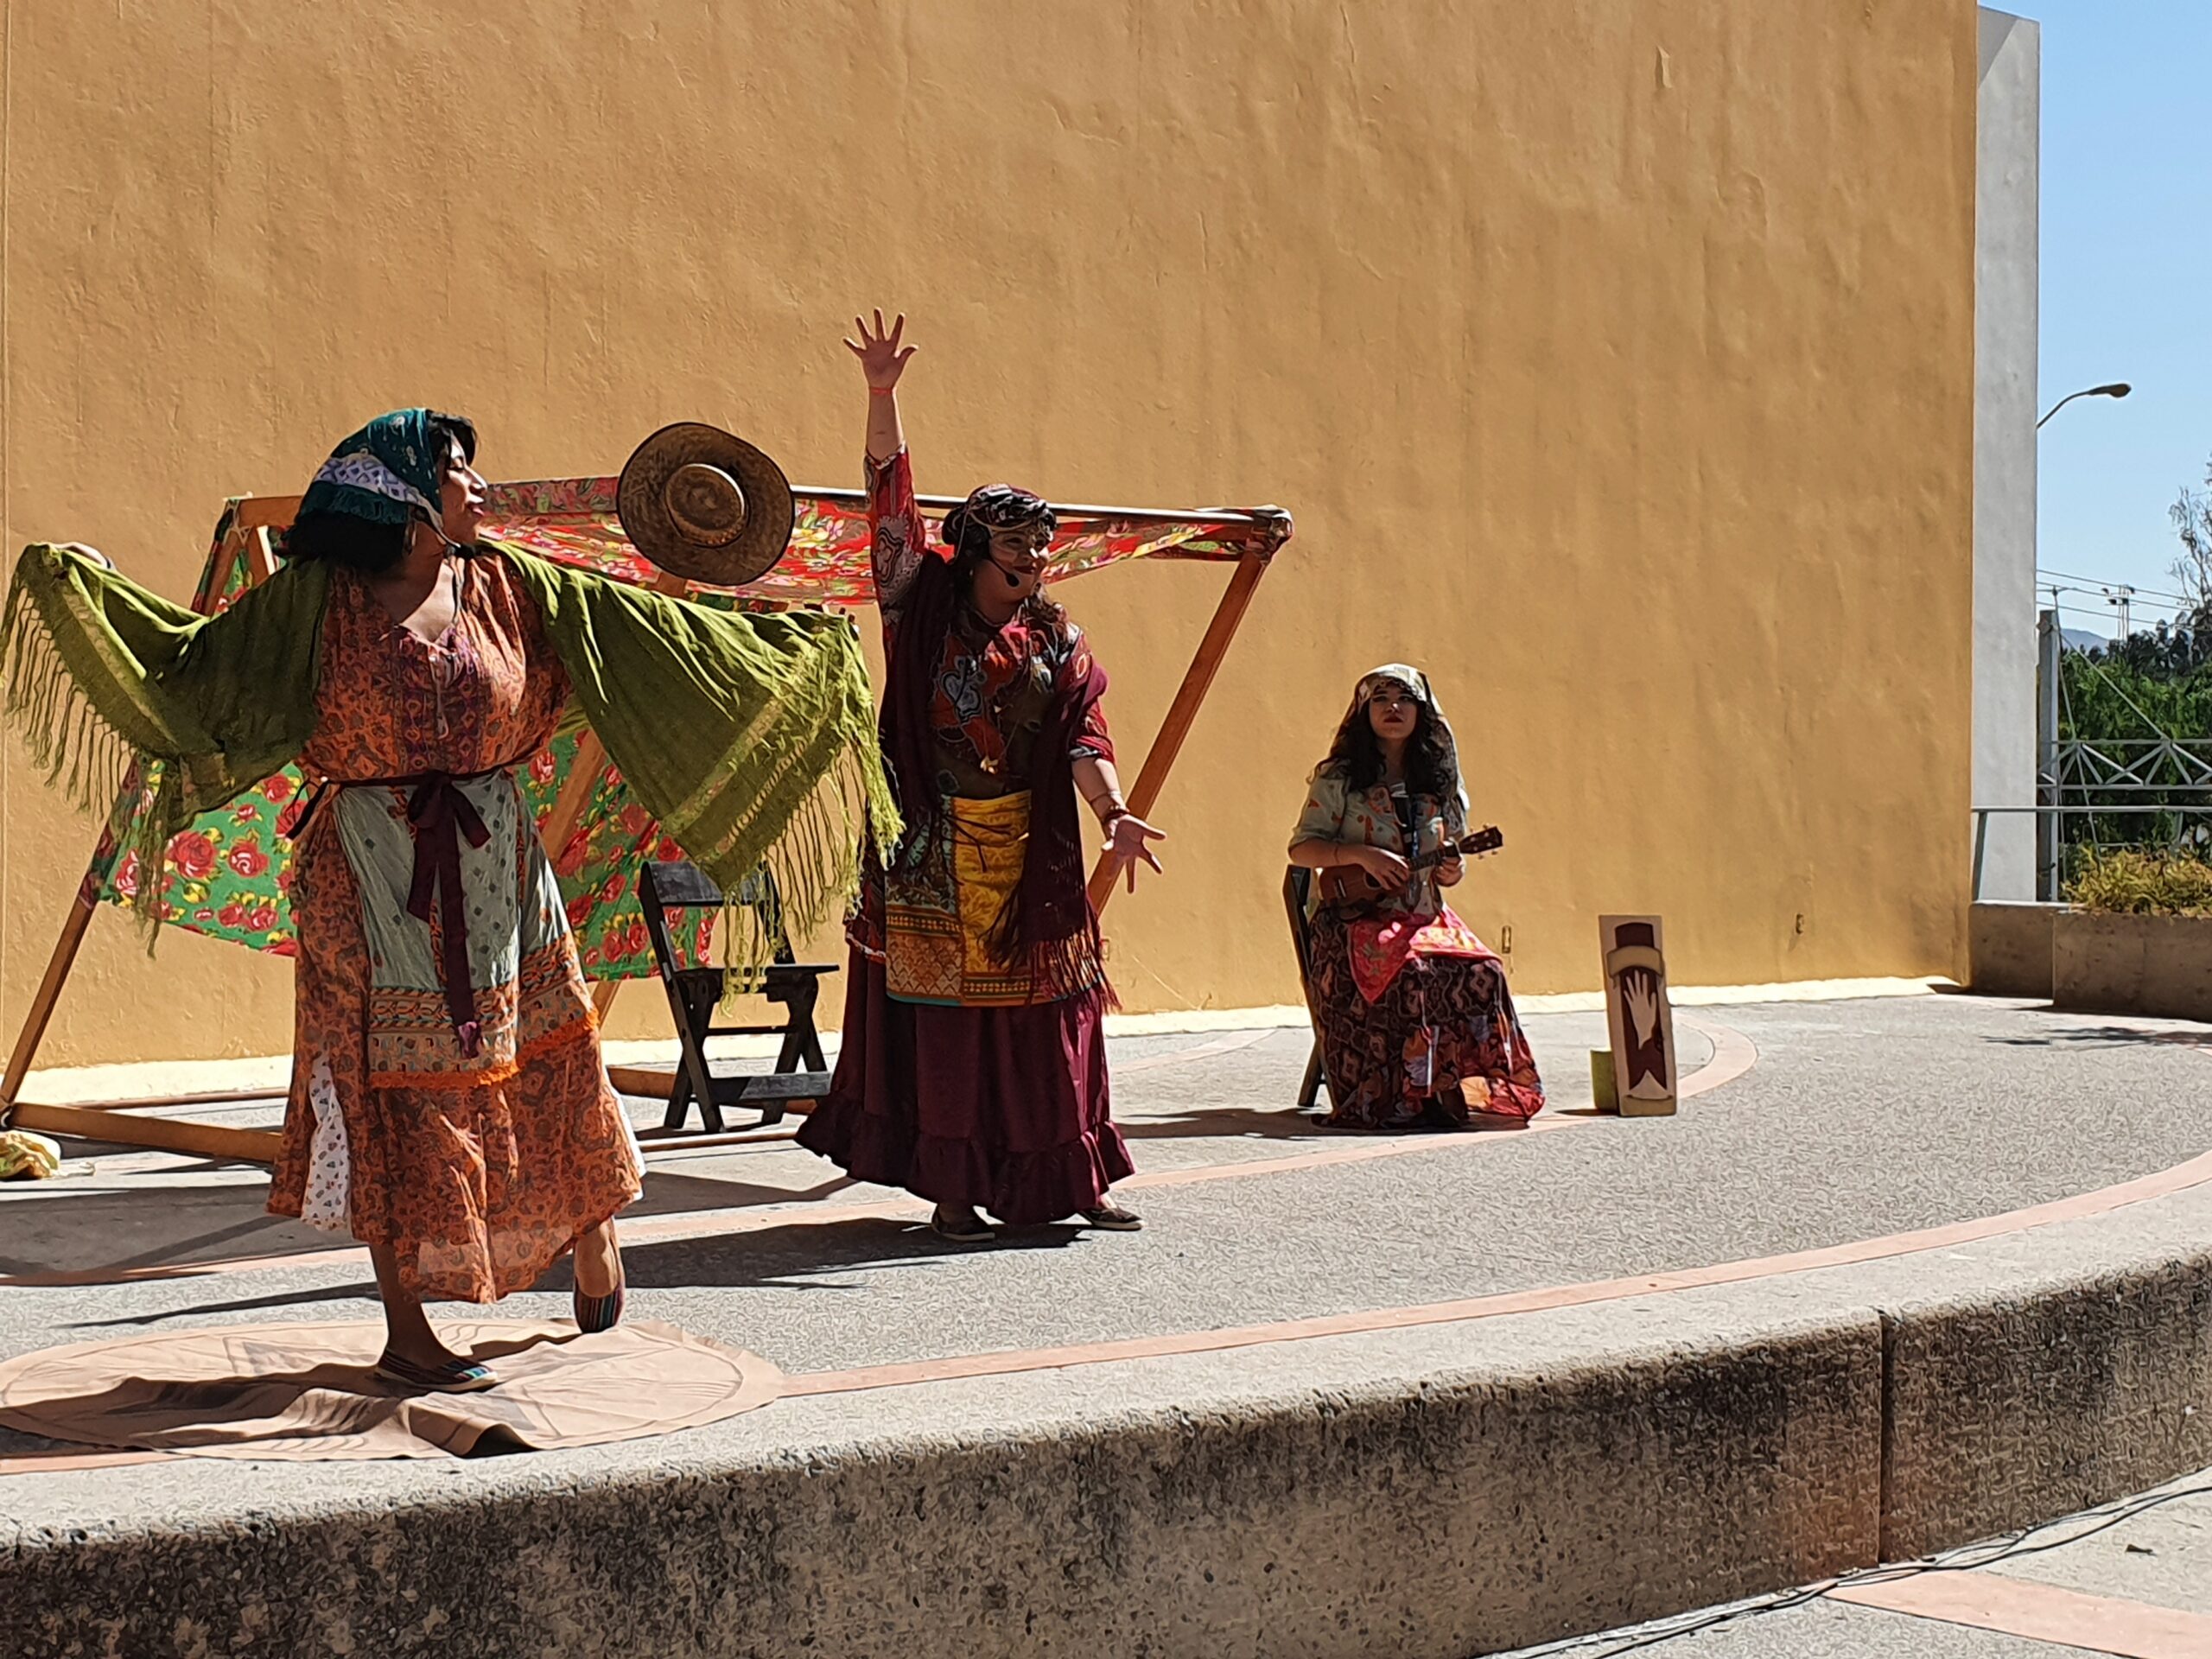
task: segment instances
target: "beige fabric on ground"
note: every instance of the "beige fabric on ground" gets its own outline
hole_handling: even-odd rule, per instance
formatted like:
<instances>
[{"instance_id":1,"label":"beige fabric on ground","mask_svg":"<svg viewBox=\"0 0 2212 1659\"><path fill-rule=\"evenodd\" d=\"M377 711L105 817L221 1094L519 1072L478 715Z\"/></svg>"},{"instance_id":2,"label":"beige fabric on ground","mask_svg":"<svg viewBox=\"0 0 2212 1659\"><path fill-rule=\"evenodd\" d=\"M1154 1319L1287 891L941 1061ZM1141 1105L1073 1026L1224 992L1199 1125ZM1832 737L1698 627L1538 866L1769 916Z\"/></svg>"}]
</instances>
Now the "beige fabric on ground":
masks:
<instances>
[{"instance_id":1,"label":"beige fabric on ground","mask_svg":"<svg viewBox=\"0 0 2212 1659\"><path fill-rule=\"evenodd\" d=\"M0 1363L0 1426L72 1443L260 1459L338 1460L458 1456L586 1446L652 1436L719 1421L770 1402L781 1392L782 1375L766 1360L663 1325L635 1321L588 1337L565 1324L458 1319L435 1322L447 1345L492 1367L499 1386L476 1395L414 1394L371 1374L384 1342L383 1323L268 1324L158 1332L41 1351Z\"/></svg>"}]
</instances>

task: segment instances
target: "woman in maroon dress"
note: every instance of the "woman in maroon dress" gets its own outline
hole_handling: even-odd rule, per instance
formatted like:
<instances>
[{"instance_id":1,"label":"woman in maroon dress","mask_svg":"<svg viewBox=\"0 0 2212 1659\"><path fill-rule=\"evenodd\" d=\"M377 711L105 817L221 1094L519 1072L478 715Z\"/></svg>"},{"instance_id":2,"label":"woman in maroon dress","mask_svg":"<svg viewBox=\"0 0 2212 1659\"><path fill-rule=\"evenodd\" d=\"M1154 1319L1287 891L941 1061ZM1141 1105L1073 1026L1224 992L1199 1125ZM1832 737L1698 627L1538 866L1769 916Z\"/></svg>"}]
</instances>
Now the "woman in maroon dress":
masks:
<instances>
[{"instance_id":1,"label":"woman in maroon dress","mask_svg":"<svg viewBox=\"0 0 2212 1659\"><path fill-rule=\"evenodd\" d=\"M868 384L868 481L874 580L888 667L880 735L906 831L887 868L872 864L850 928L851 961L842 1050L832 1088L798 1138L861 1180L901 1187L935 1202L932 1230L954 1241L981 1242L995 1236L978 1210L1017 1227L1077 1215L1096 1228L1134 1231L1139 1217L1107 1199L1107 1186L1133 1169L1110 1113L1102 1017L1110 998L1084 875L1078 810L1086 804L1100 821L1109 860L1134 887L1138 862L1160 868L1148 844L1163 837L1124 806L1101 702L1106 683L1081 632L1039 588L1056 521L1042 499L1001 484L979 488L944 521L944 549L932 549L915 499L894 389L915 348L902 344L904 316L887 330L880 311L849 341Z\"/></svg>"}]
</instances>

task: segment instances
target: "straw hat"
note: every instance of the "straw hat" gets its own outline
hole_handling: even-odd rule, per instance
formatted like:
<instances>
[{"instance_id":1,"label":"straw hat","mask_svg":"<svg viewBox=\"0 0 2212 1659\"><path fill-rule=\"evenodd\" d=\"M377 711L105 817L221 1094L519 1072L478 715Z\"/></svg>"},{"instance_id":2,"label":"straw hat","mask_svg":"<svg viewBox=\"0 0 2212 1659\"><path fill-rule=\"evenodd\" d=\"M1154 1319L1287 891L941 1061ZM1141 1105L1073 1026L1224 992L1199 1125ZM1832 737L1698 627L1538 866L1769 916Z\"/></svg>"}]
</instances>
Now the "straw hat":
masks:
<instances>
[{"instance_id":1,"label":"straw hat","mask_svg":"<svg viewBox=\"0 0 2212 1659\"><path fill-rule=\"evenodd\" d=\"M697 583L734 588L756 580L774 566L788 543L796 516L792 493L785 474L766 453L732 435L704 423L682 423L665 426L640 442L623 468L617 490L617 512L625 533L639 552L663 570Z\"/></svg>"}]
</instances>

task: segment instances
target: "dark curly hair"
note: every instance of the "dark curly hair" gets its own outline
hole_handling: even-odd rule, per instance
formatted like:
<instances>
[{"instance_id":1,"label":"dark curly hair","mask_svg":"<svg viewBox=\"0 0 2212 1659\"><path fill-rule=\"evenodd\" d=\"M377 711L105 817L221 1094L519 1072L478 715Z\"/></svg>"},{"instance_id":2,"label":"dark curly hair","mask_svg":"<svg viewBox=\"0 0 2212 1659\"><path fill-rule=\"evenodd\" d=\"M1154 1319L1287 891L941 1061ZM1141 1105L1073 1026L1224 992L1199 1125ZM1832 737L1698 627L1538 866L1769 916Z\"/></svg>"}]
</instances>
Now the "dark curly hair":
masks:
<instances>
[{"instance_id":1,"label":"dark curly hair","mask_svg":"<svg viewBox=\"0 0 2212 1659\"><path fill-rule=\"evenodd\" d=\"M325 559L370 577L385 575L399 563L407 552L414 518L397 524L374 522L349 513L321 512L299 517L283 536L283 550L287 558L297 560ZM467 417L430 410L427 420L431 435L458 444L465 459L473 463L479 446L476 427Z\"/></svg>"},{"instance_id":2,"label":"dark curly hair","mask_svg":"<svg viewBox=\"0 0 2212 1659\"><path fill-rule=\"evenodd\" d=\"M1456 796L1460 784L1456 752L1447 725L1435 718L1427 702L1419 699L1415 729L1408 741L1405 756L1406 783L1410 792L1447 801ZM1373 729L1367 702L1360 702L1346 715L1335 736L1323 769L1340 772L1353 789L1369 789L1382 781L1385 767L1381 743Z\"/></svg>"}]
</instances>

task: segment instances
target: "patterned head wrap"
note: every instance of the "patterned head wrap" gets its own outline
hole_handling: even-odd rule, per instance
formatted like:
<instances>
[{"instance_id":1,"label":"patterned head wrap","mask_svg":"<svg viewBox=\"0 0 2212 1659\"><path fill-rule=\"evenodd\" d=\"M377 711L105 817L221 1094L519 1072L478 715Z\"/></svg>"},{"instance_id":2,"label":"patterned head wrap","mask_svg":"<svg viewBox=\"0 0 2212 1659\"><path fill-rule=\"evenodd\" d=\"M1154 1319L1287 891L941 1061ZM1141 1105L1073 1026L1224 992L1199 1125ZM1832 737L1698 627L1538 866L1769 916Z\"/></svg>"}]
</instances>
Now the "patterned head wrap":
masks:
<instances>
[{"instance_id":1,"label":"patterned head wrap","mask_svg":"<svg viewBox=\"0 0 2212 1659\"><path fill-rule=\"evenodd\" d=\"M1456 739L1426 674L1408 664L1394 663L1380 665L1362 676L1357 684L1348 720L1361 714L1385 683L1394 683L1405 686L1427 710L1433 726L1440 731L1446 747L1452 757L1455 772L1458 767ZM1462 776L1458 794L1462 817L1469 810L1469 803Z\"/></svg>"},{"instance_id":2,"label":"patterned head wrap","mask_svg":"<svg viewBox=\"0 0 2212 1659\"><path fill-rule=\"evenodd\" d=\"M432 429L428 409L412 408L383 415L340 442L318 471L302 499L299 516L321 512L345 514L381 524L406 524L417 511L428 515L433 525L442 524L442 488L448 455L446 439Z\"/></svg>"},{"instance_id":3,"label":"patterned head wrap","mask_svg":"<svg viewBox=\"0 0 2212 1659\"><path fill-rule=\"evenodd\" d=\"M942 537L953 556L957 556L963 542L972 528L986 534L992 530L1025 528L1041 523L1049 534L1057 528L1057 517L1050 505L1040 497L1006 484L995 484L979 487L944 518Z\"/></svg>"},{"instance_id":4,"label":"patterned head wrap","mask_svg":"<svg viewBox=\"0 0 2212 1659\"><path fill-rule=\"evenodd\" d=\"M1386 664L1363 674L1356 687L1353 705L1354 711L1364 708L1374 697L1384 683L1394 682L1404 686L1440 721L1443 717L1427 677L1418 669L1406 664Z\"/></svg>"}]
</instances>

